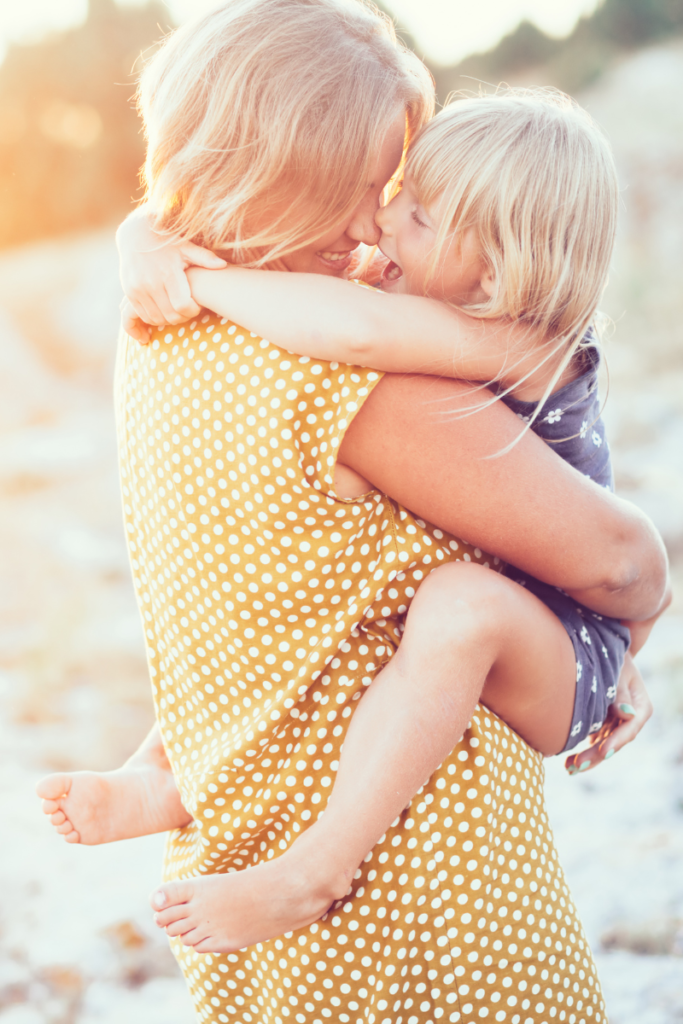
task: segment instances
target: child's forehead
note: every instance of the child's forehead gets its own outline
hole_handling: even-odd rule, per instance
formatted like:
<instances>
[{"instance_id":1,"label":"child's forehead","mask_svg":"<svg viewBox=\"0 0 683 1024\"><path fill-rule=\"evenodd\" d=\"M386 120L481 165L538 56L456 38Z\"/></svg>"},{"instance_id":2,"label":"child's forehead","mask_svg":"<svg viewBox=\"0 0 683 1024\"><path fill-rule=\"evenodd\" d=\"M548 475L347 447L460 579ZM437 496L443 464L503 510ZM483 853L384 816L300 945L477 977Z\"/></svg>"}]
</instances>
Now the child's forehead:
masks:
<instances>
[{"instance_id":1,"label":"child's forehead","mask_svg":"<svg viewBox=\"0 0 683 1024\"><path fill-rule=\"evenodd\" d=\"M403 177L402 190L409 198L424 206L428 205L424 187L418 178L407 169Z\"/></svg>"}]
</instances>

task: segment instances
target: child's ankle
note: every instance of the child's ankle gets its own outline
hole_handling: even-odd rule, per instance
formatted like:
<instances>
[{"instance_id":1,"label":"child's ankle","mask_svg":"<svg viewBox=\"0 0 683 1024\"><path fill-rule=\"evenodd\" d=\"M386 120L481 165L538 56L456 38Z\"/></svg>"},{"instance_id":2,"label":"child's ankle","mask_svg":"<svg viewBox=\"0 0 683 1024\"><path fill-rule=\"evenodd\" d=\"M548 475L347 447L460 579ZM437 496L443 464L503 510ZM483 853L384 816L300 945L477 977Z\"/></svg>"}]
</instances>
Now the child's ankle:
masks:
<instances>
[{"instance_id":1,"label":"child's ankle","mask_svg":"<svg viewBox=\"0 0 683 1024\"><path fill-rule=\"evenodd\" d=\"M329 898L329 902L343 898L347 893L359 865L353 855L340 844L338 835L331 830L323 829L321 822L313 826L301 835L290 851L300 862L302 868L305 872L311 888Z\"/></svg>"},{"instance_id":2,"label":"child's ankle","mask_svg":"<svg viewBox=\"0 0 683 1024\"><path fill-rule=\"evenodd\" d=\"M139 770L143 769L152 770L162 770L170 774L172 770L165 753L162 747L160 751L153 747L152 749L145 749L136 751L122 766L123 769L128 769Z\"/></svg>"}]
</instances>

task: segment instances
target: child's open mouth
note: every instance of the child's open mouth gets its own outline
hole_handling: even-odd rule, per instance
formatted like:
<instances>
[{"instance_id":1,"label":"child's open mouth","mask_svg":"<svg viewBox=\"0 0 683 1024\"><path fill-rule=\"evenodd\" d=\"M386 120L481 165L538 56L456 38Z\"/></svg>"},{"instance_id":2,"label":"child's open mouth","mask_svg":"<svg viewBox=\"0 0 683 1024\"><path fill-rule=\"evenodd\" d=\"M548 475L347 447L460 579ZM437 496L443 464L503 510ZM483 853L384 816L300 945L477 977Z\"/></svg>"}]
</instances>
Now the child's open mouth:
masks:
<instances>
[{"instance_id":1,"label":"child's open mouth","mask_svg":"<svg viewBox=\"0 0 683 1024\"><path fill-rule=\"evenodd\" d=\"M382 280L388 282L392 282L401 278L403 274L402 270L395 262L390 261L385 268L382 275Z\"/></svg>"}]
</instances>

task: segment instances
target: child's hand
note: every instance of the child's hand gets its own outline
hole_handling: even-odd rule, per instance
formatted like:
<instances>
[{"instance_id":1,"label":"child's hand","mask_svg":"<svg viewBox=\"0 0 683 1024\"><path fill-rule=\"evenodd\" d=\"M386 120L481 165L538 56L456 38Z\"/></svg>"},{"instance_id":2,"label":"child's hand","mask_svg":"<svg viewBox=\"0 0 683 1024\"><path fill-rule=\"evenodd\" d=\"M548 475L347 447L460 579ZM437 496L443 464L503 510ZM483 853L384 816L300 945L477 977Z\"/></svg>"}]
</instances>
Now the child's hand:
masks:
<instances>
[{"instance_id":1,"label":"child's hand","mask_svg":"<svg viewBox=\"0 0 683 1024\"><path fill-rule=\"evenodd\" d=\"M565 766L571 775L593 768L622 748L626 744L634 740L652 714L652 705L641 675L633 660L632 654L627 653L617 687L615 701L610 707L605 721L601 729L590 738L591 748L569 756L565 762Z\"/></svg>"},{"instance_id":2,"label":"child's hand","mask_svg":"<svg viewBox=\"0 0 683 1024\"><path fill-rule=\"evenodd\" d=\"M143 332L132 324L135 317L143 324L159 326L179 323L199 314L200 307L193 301L185 271L192 265L210 269L222 269L228 264L210 251L190 242L178 243L170 242L150 226L150 216L144 207L140 207L118 228L117 239L120 256L120 274L124 295L131 309L126 308L126 321L124 329L143 344L150 340L145 330L145 341L141 341Z\"/></svg>"},{"instance_id":3,"label":"child's hand","mask_svg":"<svg viewBox=\"0 0 683 1024\"><path fill-rule=\"evenodd\" d=\"M144 321L140 319L128 299L124 297L120 304L121 320L121 325L124 332L132 337L142 345L147 345L150 340L153 328Z\"/></svg>"}]
</instances>

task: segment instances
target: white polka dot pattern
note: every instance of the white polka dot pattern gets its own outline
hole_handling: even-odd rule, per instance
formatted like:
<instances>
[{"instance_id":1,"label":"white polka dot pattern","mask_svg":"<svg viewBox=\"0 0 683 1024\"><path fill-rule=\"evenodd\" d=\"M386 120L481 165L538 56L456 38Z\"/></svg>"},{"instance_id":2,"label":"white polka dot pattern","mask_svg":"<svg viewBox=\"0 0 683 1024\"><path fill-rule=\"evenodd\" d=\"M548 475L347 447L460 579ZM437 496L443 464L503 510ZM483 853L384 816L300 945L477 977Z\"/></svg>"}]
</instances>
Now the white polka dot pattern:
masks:
<instances>
[{"instance_id":1,"label":"white polka dot pattern","mask_svg":"<svg viewBox=\"0 0 683 1024\"><path fill-rule=\"evenodd\" d=\"M144 349L123 340L116 379L125 520L160 729L192 824L168 837L165 878L240 869L280 854L326 806L353 703L395 649L406 609L423 576L445 559L487 560L487 555L425 523L375 490L351 502L333 495L335 457L345 429L381 375L371 371L292 356L230 323L209 316L166 332ZM361 866L349 896L309 929L230 955L197 954L175 944L202 1022L350 1022L424 1024L437 1021L605 1021L595 969L557 860L543 805L541 759L491 713L479 708L461 742Z\"/></svg>"}]
</instances>

